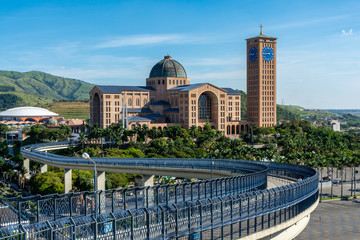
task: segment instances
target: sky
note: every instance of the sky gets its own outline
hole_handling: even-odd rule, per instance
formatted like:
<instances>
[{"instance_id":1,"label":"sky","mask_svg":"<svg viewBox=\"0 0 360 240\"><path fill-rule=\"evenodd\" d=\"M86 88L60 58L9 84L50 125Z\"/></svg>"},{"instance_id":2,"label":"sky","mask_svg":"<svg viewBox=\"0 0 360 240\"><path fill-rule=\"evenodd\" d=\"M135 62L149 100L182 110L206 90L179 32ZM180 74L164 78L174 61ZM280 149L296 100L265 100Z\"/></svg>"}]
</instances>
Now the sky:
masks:
<instances>
[{"instance_id":1,"label":"sky","mask_svg":"<svg viewBox=\"0 0 360 240\"><path fill-rule=\"evenodd\" d=\"M0 0L0 70L7 70L25 72L34 70L41 71L63 77L79 79L93 84L106 85L144 85L152 67L166 55L170 55L184 66L192 83L208 82L218 86L246 90L246 39L259 34L259 24L264 25L263 33L277 38L277 102L281 104L302 106L306 108L333 109L360 109L360 0L337 1L305 0L300 1L208 0L113 0L79 0L75 1L23 0L10 1Z\"/></svg>"}]
</instances>

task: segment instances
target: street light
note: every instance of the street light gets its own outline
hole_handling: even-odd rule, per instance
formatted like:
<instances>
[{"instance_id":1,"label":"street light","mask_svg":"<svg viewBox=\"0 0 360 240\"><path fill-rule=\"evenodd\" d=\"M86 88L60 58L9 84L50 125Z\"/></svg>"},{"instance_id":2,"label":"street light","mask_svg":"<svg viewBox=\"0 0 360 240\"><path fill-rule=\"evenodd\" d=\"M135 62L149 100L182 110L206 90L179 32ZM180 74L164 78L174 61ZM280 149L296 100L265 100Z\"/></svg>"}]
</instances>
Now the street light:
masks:
<instances>
[{"instance_id":1,"label":"street light","mask_svg":"<svg viewBox=\"0 0 360 240\"><path fill-rule=\"evenodd\" d=\"M97 186L97 177L96 162L92 160L88 153L85 152L81 154L82 158L86 160L90 160L93 165L94 163L94 182L95 198L95 218L97 215L97 189L98 191Z\"/></svg>"}]
</instances>

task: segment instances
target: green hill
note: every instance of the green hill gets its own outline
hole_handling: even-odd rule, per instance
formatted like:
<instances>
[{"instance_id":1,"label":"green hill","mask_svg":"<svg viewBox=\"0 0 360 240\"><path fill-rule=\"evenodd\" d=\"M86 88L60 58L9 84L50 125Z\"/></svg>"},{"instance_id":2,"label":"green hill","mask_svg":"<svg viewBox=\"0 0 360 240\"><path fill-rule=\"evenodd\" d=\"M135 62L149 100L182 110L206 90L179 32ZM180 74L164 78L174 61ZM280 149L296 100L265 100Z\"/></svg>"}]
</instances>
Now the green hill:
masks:
<instances>
[{"instance_id":1,"label":"green hill","mask_svg":"<svg viewBox=\"0 0 360 240\"><path fill-rule=\"evenodd\" d=\"M287 105L283 105L277 104L277 118L279 121L284 120L296 120L303 119L316 120L326 118L333 118L337 116L336 114L329 112L321 110L309 110L299 106ZM246 120L246 115L247 111L246 106L247 106L246 97L247 97L246 93L241 90L237 90L241 95L241 116L242 120Z\"/></svg>"},{"instance_id":2,"label":"green hill","mask_svg":"<svg viewBox=\"0 0 360 240\"><path fill-rule=\"evenodd\" d=\"M0 110L27 105L34 106L38 106L51 103L54 100L69 100L88 100L89 96L89 91L92 89L93 85L79 80L60 77L38 71L24 72L24 73L12 71L0 71Z\"/></svg>"}]
</instances>

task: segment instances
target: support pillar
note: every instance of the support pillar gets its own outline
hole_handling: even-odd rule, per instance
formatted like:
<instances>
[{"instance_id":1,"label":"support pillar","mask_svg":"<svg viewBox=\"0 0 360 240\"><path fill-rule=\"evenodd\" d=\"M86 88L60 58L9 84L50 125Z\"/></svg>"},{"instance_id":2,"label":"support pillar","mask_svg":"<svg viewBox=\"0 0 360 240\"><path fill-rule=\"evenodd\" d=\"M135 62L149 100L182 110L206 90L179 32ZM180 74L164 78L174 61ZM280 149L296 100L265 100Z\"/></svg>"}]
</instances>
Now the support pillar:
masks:
<instances>
[{"instance_id":1,"label":"support pillar","mask_svg":"<svg viewBox=\"0 0 360 240\"><path fill-rule=\"evenodd\" d=\"M40 173L44 173L48 171L48 165L46 164L41 164L40 171Z\"/></svg>"},{"instance_id":2,"label":"support pillar","mask_svg":"<svg viewBox=\"0 0 360 240\"><path fill-rule=\"evenodd\" d=\"M24 159L23 162L23 167L24 167L26 171L25 175L26 179L28 177L30 177L30 160L28 159Z\"/></svg>"},{"instance_id":3,"label":"support pillar","mask_svg":"<svg viewBox=\"0 0 360 240\"><path fill-rule=\"evenodd\" d=\"M141 175L141 177L136 177L135 180L135 186L144 187L149 186L153 186L154 184L154 175Z\"/></svg>"},{"instance_id":4,"label":"support pillar","mask_svg":"<svg viewBox=\"0 0 360 240\"><path fill-rule=\"evenodd\" d=\"M98 210L97 210L100 214L105 212L106 205L105 190L105 172L103 171L97 171L97 186L98 194L97 192L98 200Z\"/></svg>"},{"instance_id":5,"label":"support pillar","mask_svg":"<svg viewBox=\"0 0 360 240\"><path fill-rule=\"evenodd\" d=\"M97 190L103 190L104 192L105 188L105 171L97 171Z\"/></svg>"},{"instance_id":6,"label":"support pillar","mask_svg":"<svg viewBox=\"0 0 360 240\"><path fill-rule=\"evenodd\" d=\"M72 189L72 169L64 169L64 192L67 193L71 191Z\"/></svg>"}]
</instances>

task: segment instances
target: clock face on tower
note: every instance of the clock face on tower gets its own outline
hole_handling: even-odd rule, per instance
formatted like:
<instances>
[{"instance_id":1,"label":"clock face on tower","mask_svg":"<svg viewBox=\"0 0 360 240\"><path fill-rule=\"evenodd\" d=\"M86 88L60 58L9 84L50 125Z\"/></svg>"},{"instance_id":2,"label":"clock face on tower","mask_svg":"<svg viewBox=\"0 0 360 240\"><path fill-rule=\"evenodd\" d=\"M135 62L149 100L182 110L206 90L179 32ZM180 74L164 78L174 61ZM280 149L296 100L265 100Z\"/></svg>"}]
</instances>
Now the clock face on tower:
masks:
<instances>
[{"instance_id":1,"label":"clock face on tower","mask_svg":"<svg viewBox=\"0 0 360 240\"><path fill-rule=\"evenodd\" d=\"M255 62L258 56L258 51L256 47L252 47L249 51L248 56L249 54L249 59L251 62Z\"/></svg>"},{"instance_id":2,"label":"clock face on tower","mask_svg":"<svg viewBox=\"0 0 360 240\"><path fill-rule=\"evenodd\" d=\"M266 47L264 47L262 51L262 55L264 60L266 61L270 61L272 60L274 56L274 52L272 48L268 46Z\"/></svg>"}]
</instances>

